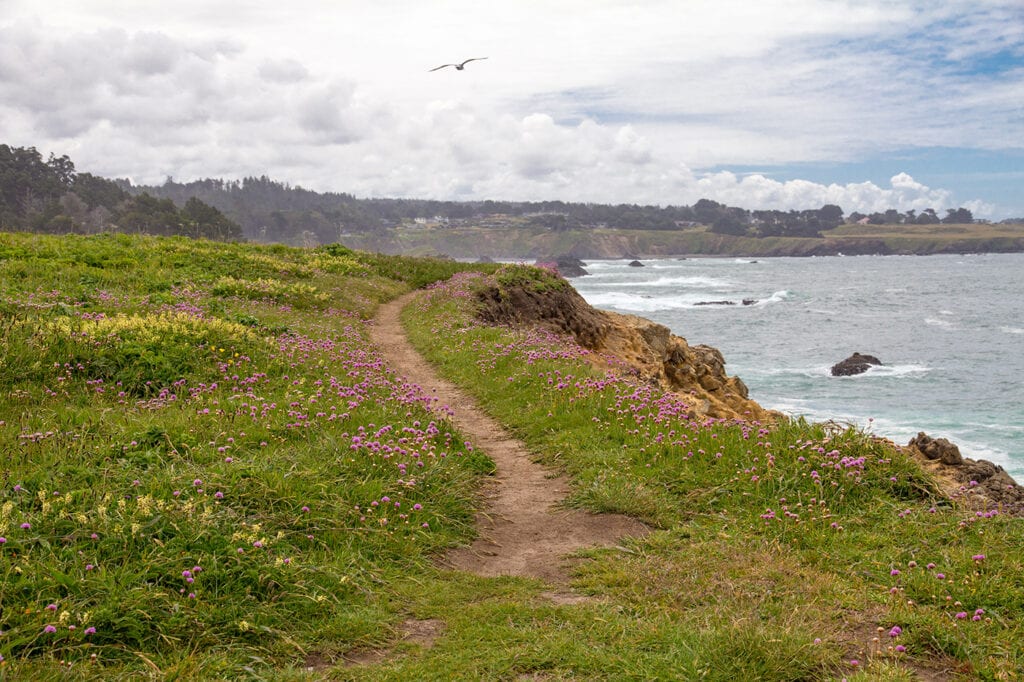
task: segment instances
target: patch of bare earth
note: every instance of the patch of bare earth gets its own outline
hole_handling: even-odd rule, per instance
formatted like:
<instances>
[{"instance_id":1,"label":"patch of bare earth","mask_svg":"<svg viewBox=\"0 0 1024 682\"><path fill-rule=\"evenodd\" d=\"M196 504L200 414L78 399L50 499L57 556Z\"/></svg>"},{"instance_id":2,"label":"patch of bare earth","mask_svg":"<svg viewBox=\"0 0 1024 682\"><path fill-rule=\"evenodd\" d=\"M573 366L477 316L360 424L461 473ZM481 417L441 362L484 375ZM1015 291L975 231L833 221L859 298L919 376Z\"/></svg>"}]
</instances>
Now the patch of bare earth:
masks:
<instances>
[{"instance_id":1,"label":"patch of bare earth","mask_svg":"<svg viewBox=\"0 0 1024 682\"><path fill-rule=\"evenodd\" d=\"M445 623L438 619L407 619L402 624L400 630L400 642L406 642L418 645L424 648L431 648L435 641L446 629ZM349 667L354 666L371 665L380 663L390 658L392 652L391 648L373 648L350 651L343 656L344 664ZM334 665L316 653L307 658L307 670L312 671L329 668Z\"/></svg>"},{"instance_id":2,"label":"patch of bare earth","mask_svg":"<svg viewBox=\"0 0 1024 682\"><path fill-rule=\"evenodd\" d=\"M399 320L399 313L415 294L409 294L381 307L371 328L372 339L391 367L409 383L415 384L454 412L453 420L458 429L478 448L486 452L495 461L497 472L484 488L484 505L477 517L479 537L471 546L454 550L444 560L453 568L484 576L512 575L538 578L552 583L556 590L549 593L555 602L570 603L574 600L566 591L568 576L567 556L578 549L597 546L615 546L621 537L645 535L649 529L637 520L622 515L592 514L559 506L569 492L566 478L534 462L524 444L510 436L501 425L484 413L469 395L439 376L408 342Z\"/></svg>"}]
</instances>

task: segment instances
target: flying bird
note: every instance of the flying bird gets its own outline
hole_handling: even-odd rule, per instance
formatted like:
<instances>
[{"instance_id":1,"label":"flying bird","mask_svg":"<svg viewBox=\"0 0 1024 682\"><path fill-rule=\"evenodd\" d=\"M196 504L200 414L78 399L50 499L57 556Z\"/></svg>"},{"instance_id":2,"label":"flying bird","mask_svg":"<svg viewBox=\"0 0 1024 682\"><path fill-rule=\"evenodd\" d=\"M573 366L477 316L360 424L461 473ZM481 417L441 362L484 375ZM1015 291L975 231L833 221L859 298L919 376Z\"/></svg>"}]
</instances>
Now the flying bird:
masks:
<instances>
[{"instance_id":1,"label":"flying bird","mask_svg":"<svg viewBox=\"0 0 1024 682\"><path fill-rule=\"evenodd\" d=\"M449 66L453 66L457 70L464 70L466 64L471 61L488 59L485 57L480 57L478 58L471 58L464 61L460 63L446 64L439 66L429 70L430 72L439 70Z\"/></svg>"}]
</instances>

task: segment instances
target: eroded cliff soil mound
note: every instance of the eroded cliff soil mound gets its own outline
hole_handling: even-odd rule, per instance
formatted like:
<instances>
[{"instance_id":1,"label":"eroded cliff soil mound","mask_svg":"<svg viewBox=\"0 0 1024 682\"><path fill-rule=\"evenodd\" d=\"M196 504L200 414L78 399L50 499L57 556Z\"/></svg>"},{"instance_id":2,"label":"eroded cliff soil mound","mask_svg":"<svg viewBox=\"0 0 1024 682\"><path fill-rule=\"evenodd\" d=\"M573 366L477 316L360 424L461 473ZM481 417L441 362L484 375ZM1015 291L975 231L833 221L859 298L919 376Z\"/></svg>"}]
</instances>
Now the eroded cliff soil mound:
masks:
<instances>
[{"instance_id":1,"label":"eroded cliff soil mound","mask_svg":"<svg viewBox=\"0 0 1024 682\"><path fill-rule=\"evenodd\" d=\"M541 324L573 336L580 345L595 352L595 361L607 364L624 364L626 369L669 390L687 394L694 414L700 416L765 420L773 415L748 397L748 390L740 379L726 375L724 358L717 349L703 345L690 346L684 338L672 334L667 327L639 317L597 310L591 306L567 283L553 275L550 279L505 283L485 288L478 293L479 317L486 322L498 324Z\"/></svg>"}]
</instances>

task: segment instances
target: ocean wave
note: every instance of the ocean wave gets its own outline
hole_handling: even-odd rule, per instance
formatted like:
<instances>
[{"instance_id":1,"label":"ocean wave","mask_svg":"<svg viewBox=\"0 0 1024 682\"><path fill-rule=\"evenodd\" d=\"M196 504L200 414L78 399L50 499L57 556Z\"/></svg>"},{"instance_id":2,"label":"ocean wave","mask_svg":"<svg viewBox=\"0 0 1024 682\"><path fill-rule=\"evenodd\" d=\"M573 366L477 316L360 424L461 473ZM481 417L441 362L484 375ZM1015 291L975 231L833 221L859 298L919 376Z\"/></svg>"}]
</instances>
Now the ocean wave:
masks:
<instances>
[{"instance_id":1,"label":"ocean wave","mask_svg":"<svg viewBox=\"0 0 1024 682\"><path fill-rule=\"evenodd\" d=\"M701 288L725 288L734 286L734 283L728 280L709 277L693 276L687 276L673 277L663 276L656 279L645 280L641 279L633 279L629 281L611 281L589 280L586 285L591 286L625 288L682 286Z\"/></svg>"},{"instance_id":2,"label":"ocean wave","mask_svg":"<svg viewBox=\"0 0 1024 682\"><path fill-rule=\"evenodd\" d=\"M993 431L999 431L1013 434L1024 433L1024 426L1012 424L989 423L965 422L965 426Z\"/></svg>"},{"instance_id":3,"label":"ocean wave","mask_svg":"<svg viewBox=\"0 0 1024 682\"><path fill-rule=\"evenodd\" d=\"M901 365L888 365L872 366L865 372L860 374L834 378L845 380L852 380L868 378L913 376L930 372L934 369L925 365L913 364L905 364ZM793 367L780 367L755 371L751 370L744 370L748 373L764 376L794 376L817 379L823 377L832 378L831 371L832 364L819 364Z\"/></svg>"},{"instance_id":4,"label":"ocean wave","mask_svg":"<svg viewBox=\"0 0 1024 682\"><path fill-rule=\"evenodd\" d=\"M1024 334L1024 328L1019 327L1001 326L1000 331L1004 333L1020 335L1020 334Z\"/></svg>"},{"instance_id":5,"label":"ocean wave","mask_svg":"<svg viewBox=\"0 0 1024 682\"><path fill-rule=\"evenodd\" d=\"M770 297L763 299L757 301L756 306L765 306L774 303L782 302L790 298L792 294L787 290L781 290L773 293Z\"/></svg>"},{"instance_id":6,"label":"ocean wave","mask_svg":"<svg viewBox=\"0 0 1024 682\"><path fill-rule=\"evenodd\" d=\"M712 301L708 297L708 292L700 293L688 292L669 295L653 295L637 294L620 291L598 291L592 290L579 292L589 304L598 308L605 307L634 312L649 312L690 309L699 310L713 310L762 307L787 300L791 293L783 289L762 300L749 297L735 298L725 295L720 298L716 295Z\"/></svg>"},{"instance_id":7,"label":"ocean wave","mask_svg":"<svg viewBox=\"0 0 1024 682\"><path fill-rule=\"evenodd\" d=\"M653 312L663 310L671 310L688 308L693 306L694 300L686 300L680 297L656 297L617 292L594 292L582 293L585 300L593 306L599 308L610 308L635 312Z\"/></svg>"},{"instance_id":8,"label":"ocean wave","mask_svg":"<svg viewBox=\"0 0 1024 682\"><path fill-rule=\"evenodd\" d=\"M924 365L912 364L907 364L903 365L873 365L869 367L867 371L861 374L848 377L837 377L839 378L848 379L880 377L900 377L927 373L932 371L932 368Z\"/></svg>"},{"instance_id":9,"label":"ocean wave","mask_svg":"<svg viewBox=\"0 0 1024 682\"><path fill-rule=\"evenodd\" d=\"M952 321L928 317L924 321L926 325L947 329L956 329L956 325Z\"/></svg>"}]
</instances>

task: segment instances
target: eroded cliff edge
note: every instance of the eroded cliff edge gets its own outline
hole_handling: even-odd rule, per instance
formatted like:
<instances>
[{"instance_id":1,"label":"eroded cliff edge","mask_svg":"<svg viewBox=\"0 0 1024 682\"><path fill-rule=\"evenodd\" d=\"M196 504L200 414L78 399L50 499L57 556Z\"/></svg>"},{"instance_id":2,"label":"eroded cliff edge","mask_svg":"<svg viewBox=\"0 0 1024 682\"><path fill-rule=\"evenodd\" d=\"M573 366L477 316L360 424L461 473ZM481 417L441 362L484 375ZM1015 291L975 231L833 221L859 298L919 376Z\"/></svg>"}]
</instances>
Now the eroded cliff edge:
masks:
<instances>
[{"instance_id":1,"label":"eroded cliff edge","mask_svg":"<svg viewBox=\"0 0 1024 682\"><path fill-rule=\"evenodd\" d=\"M667 390L687 394L694 416L766 422L782 417L781 413L766 409L750 398L748 390L742 380L725 372L725 360L718 349L705 345L692 345L662 325L638 316L621 314L592 308L565 280L553 274L552 279L504 282L484 287L477 292L479 318L493 324L529 325L538 324L573 336L580 345L594 352L590 359L597 365L617 366ZM956 446L943 439L935 440L921 434L906 446L887 441L895 448L908 453L932 473L944 493L974 509L996 510L1024 517L1024 489L1000 467L986 460L975 460L961 456Z\"/></svg>"},{"instance_id":2,"label":"eroded cliff edge","mask_svg":"<svg viewBox=\"0 0 1024 682\"><path fill-rule=\"evenodd\" d=\"M595 352L592 358L595 363L618 365L648 381L656 383L665 389L688 394L695 415L715 418L755 420L771 419L774 415L749 398L748 389L740 379L726 375L724 358L719 350L705 345L692 346L683 338L672 334L667 327L637 316L621 314L594 309L570 285L537 287L526 283L522 285L484 287L476 294L481 305L478 314L485 321L498 324L540 324L572 335L581 346Z\"/></svg>"}]
</instances>

